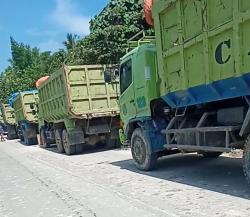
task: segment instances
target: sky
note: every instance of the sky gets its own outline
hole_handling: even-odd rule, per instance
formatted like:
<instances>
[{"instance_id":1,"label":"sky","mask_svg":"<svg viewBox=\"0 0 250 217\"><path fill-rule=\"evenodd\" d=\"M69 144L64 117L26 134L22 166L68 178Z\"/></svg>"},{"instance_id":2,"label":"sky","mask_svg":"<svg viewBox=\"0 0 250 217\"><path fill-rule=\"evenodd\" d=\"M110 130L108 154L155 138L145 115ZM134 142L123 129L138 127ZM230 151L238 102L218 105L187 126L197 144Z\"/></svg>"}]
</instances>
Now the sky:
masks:
<instances>
[{"instance_id":1,"label":"sky","mask_svg":"<svg viewBox=\"0 0 250 217\"><path fill-rule=\"evenodd\" d=\"M42 51L55 51L63 47L62 43L66 38L66 33L71 33L83 36L89 34L89 20L103 9L109 0L0 0L0 73L9 65L8 60L11 56L10 49L10 36L12 36L16 41L25 43L33 47L37 47Z\"/></svg>"}]
</instances>

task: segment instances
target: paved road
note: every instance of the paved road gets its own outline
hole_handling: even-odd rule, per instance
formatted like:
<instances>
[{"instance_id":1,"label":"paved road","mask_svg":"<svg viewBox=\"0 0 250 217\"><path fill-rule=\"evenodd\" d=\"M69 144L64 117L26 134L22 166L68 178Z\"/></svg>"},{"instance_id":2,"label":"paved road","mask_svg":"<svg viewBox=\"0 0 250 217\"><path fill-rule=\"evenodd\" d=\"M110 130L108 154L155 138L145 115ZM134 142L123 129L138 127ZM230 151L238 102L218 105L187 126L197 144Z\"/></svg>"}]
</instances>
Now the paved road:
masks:
<instances>
[{"instance_id":1,"label":"paved road","mask_svg":"<svg viewBox=\"0 0 250 217\"><path fill-rule=\"evenodd\" d=\"M55 147L45 151L35 146L26 147L17 141L0 142L0 217L34 217L38 216L51 217L78 216L87 217L91 216L104 217L177 217L197 217L225 216L232 217L250 217L250 187L245 181L241 167L241 159L224 156L214 160L202 158L196 155L180 155L162 158L159 162L159 167L157 171L143 173L136 170L133 164L128 150L100 150L88 149L82 154L75 156L67 156L56 153Z\"/></svg>"}]
</instances>

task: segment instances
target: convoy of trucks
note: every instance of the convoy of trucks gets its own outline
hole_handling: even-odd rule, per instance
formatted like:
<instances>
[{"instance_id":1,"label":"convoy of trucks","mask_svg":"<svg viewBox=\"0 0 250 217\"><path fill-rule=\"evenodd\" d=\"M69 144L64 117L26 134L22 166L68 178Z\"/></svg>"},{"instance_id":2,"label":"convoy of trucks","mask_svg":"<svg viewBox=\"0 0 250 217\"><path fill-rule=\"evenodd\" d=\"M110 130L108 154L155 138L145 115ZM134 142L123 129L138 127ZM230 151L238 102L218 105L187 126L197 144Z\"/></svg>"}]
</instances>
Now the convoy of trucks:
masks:
<instances>
[{"instance_id":1,"label":"convoy of trucks","mask_svg":"<svg viewBox=\"0 0 250 217\"><path fill-rule=\"evenodd\" d=\"M111 70L115 66L92 65L70 66L64 65L61 69L54 73L38 88L39 102L39 119L40 147L48 148L50 144L55 142L59 153L65 152L68 156L80 152L84 144L89 144L94 145L101 142L105 143L109 147L116 147L119 143L119 134L118 132L119 124L118 87L118 80L110 84L106 84L103 78L103 74L105 70Z\"/></svg>"},{"instance_id":2,"label":"convoy of trucks","mask_svg":"<svg viewBox=\"0 0 250 217\"><path fill-rule=\"evenodd\" d=\"M16 127L19 137L24 140L26 144L37 144L36 134L40 134L40 146L47 149L52 143L56 143L58 152L71 155L80 151L84 144L94 144L102 142L114 148L118 143L118 128L122 143L130 144L134 162L138 169L147 171L155 168L158 157L182 152L186 153L195 152L205 157L216 158L224 152L230 152L235 149L244 149L243 169L246 177L250 183L250 63L249 59L250 47L249 37L250 17L250 2L246 0L237 0L233 1L223 0L220 4L216 1L174 0L145 0L146 6L146 20L155 28L155 40L141 40L137 47L130 51L121 59L119 70L114 66L93 65L73 66L64 66L48 78L38 87L38 91L26 92L19 93L13 102L13 106L15 113L15 121L10 122L6 118L4 122ZM3 117L6 116L3 108Z\"/></svg>"}]
</instances>

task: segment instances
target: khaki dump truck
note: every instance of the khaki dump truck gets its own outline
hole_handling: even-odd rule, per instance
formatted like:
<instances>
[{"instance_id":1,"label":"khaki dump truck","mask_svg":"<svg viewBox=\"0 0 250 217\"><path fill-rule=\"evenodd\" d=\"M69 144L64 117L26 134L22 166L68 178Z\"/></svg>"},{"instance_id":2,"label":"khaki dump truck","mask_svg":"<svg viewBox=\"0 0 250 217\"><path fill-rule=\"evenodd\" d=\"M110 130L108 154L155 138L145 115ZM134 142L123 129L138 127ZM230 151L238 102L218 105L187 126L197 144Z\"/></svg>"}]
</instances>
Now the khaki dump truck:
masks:
<instances>
[{"instance_id":1,"label":"khaki dump truck","mask_svg":"<svg viewBox=\"0 0 250 217\"><path fill-rule=\"evenodd\" d=\"M36 90L32 90L34 91L27 91L21 92L15 95L15 96L12 100L12 105L14 109L17 128L19 138L23 141L24 141L26 145L33 145L37 144L38 122L37 106L38 100L38 94Z\"/></svg>"},{"instance_id":2,"label":"khaki dump truck","mask_svg":"<svg viewBox=\"0 0 250 217\"><path fill-rule=\"evenodd\" d=\"M11 140L12 139L17 139L18 137L16 127L15 116L14 109L8 104L1 104L1 109L2 119L5 126L6 124L7 135L7 139Z\"/></svg>"},{"instance_id":3,"label":"khaki dump truck","mask_svg":"<svg viewBox=\"0 0 250 217\"><path fill-rule=\"evenodd\" d=\"M118 81L111 84L106 84L103 79L103 72L109 69L114 68L114 66L92 65L70 66L64 65L62 68L53 74L38 88L39 100L39 120L40 142L40 146L47 149L51 144L55 142L60 153L66 152L67 156L82 151L83 144L89 144L94 145L100 142L104 142L108 147L113 147L118 144L119 110L117 99L118 95L117 96Z\"/></svg>"},{"instance_id":4,"label":"khaki dump truck","mask_svg":"<svg viewBox=\"0 0 250 217\"><path fill-rule=\"evenodd\" d=\"M3 121L3 117L1 109L0 111L0 123L4 123Z\"/></svg>"},{"instance_id":5,"label":"khaki dump truck","mask_svg":"<svg viewBox=\"0 0 250 217\"><path fill-rule=\"evenodd\" d=\"M3 129L5 134L7 134L6 129L6 125L3 120L3 117L1 109L0 110L0 127L1 125Z\"/></svg>"}]
</instances>

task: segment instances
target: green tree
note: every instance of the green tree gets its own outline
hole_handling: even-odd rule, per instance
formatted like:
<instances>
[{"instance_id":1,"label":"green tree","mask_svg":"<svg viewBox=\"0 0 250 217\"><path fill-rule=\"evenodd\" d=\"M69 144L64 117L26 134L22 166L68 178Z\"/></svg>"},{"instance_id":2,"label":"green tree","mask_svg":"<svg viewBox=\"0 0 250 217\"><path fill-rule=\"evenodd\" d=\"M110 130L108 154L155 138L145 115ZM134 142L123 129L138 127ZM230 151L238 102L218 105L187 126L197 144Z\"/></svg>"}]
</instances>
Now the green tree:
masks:
<instances>
[{"instance_id":1,"label":"green tree","mask_svg":"<svg viewBox=\"0 0 250 217\"><path fill-rule=\"evenodd\" d=\"M96 64L117 63L121 57L125 54L127 46L128 39L143 29L147 30L149 27L145 22L143 18L143 0L111 0L108 4L99 15L95 16L90 22L90 35L76 42L74 49L70 52L66 59L67 64Z\"/></svg>"},{"instance_id":2,"label":"green tree","mask_svg":"<svg viewBox=\"0 0 250 217\"><path fill-rule=\"evenodd\" d=\"M52 54L48 51L49 52L40 52L38 48L32 48L29 46L22 43L19 43L11 37L10 39L11 49L11 53L10 66L1 74L0 79L0 102L6 102L10 94L18 91L22 91L35 88L35 84L36 80L45 75L49 75L59 68L64 61L66 54L65 50L60 50Z\"/></svg>"},{"instance_id":3,"label":"green tree","mask_svg":"<svg viewBox=\"0 0 250 217\"><path fill-rule=\"evenodd\" d=\"M66 48L68 52L74 49L76 44L76 40L79 39L79 36L75 35L76 34L67 33L66 39L67 40L63 42L63 43Z\"/></svg>"},{"instance_id":4,"label":"green tree","mask_svg":"<svg viewBox=\"0 0 250 217\"><path fill-rule=\"evenodd\" d=\"M150 27L146 23L143 17L143 0L110 0L110 1L100 14L94 17L90 22L90 34L87 36L81 39L76 35L68 33L66 39L63 43L66 49L62 49L55 53L47 52L40 52L38 48L33 48L25 44L17 42L14 38L10 37L11 53L10 65L0 76L0 101L6 101L9 95L14 92L34 88L35 86L35 81L42 76L49 75L61 66L62 63L73 65L80 64L101 64L118 63L120 58L125 54L127 46L127 40L141 30L146 30Z\"/></svg>"}]
</instances>

